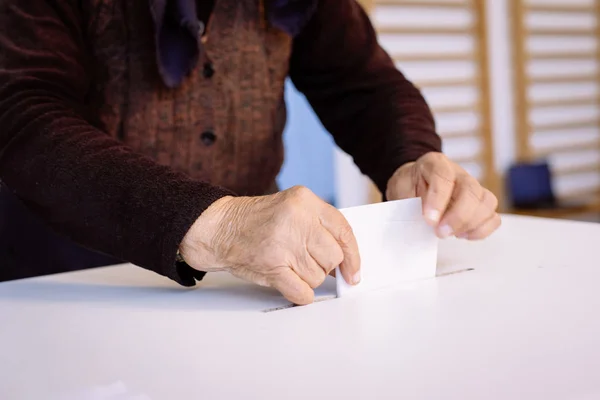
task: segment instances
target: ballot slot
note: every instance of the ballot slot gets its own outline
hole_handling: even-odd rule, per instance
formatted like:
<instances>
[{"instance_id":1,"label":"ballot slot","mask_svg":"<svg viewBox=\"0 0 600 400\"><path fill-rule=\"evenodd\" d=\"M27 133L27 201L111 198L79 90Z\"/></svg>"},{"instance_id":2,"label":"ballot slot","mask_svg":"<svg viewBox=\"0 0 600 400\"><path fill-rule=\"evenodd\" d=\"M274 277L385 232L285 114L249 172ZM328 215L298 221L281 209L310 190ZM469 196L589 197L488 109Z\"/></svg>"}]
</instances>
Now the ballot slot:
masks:
<instances>
[{"instance_id":1,"label":"ballot slot","mask_svg":"<svg viewBox=\"0 0 600 400\"><path fill-rule=\"evenodd\" d=\"M321 285L314 290L314 300L313 304L322 302L334 299L337 297L336 292L336 279L329 275ZM290 302L285 299L281 295L281 301L275 304L266 304L259 310L263 313L269 313L277 311L286 310L292 308L297 307L297 305Z\"/></svg>"},{"instance_id":2,"label":"ballot slot","mask_svg":"<svg viewBox=\"0 0 600 400\"><path fill-rule=\"evenodd\" d=\"M437 279L473 271L476 269L472 268L466 268L457 270L440 273L436 273L435 278ZM299 306L293 303L290 303L279 306L267 308L262 310L263 313L269 313L291 309ZM331 294L315 298L313 305L314 304L336 299L338 296L335 294ZM383 287L380 289L384 289L387 287Z\"/></svg>"},{"instance_id":3,"label":"ballot slot","mask_svg":"<svg viewBox=\"0 0 600 400\"><path fill-rule=\"evenodd\" d=\"M289 303L284 305L276 307L268 308L261 311L264 313L268 313L290 309L296 307L298 307L298 305L291 303ZM334 295L329 295L321 297L315 298L313 304L331 300L338 298L337 297L334 293Z\"/></svg>"}]
</instances>

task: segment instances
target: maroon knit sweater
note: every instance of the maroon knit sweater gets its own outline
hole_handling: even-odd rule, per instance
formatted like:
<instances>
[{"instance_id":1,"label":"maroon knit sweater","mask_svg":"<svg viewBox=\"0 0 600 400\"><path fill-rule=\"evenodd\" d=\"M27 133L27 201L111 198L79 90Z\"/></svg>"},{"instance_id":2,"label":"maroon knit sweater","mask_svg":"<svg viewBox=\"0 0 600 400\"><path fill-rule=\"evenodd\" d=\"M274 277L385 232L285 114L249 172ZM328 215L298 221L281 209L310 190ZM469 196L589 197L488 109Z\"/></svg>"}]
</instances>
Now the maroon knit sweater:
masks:
<instances>
[{"instance_id":1,"label":"maroon knit sweater","mask_svg":"<svg viewBox=\"0 0 600 400\"><path fill-rule=\"evenodd\" d=\"M176 267L175 254L179 243L191 225L208 206L231 191L196 179L134 151L97 127L95 111L88 105L88 94L95 84L89 72L95 61L82 30L83 20L75 2L70 0L0 0L0 179L29 211L55 231L79 244L165 275L184 285L193 285L198 274ZM441 146L430 111L418 90L397 71L391 59L378 44L375 33L367 17L354 0L321 0L315 13L299 35L294 38L289 74L298 89L303 93L339 146L353 157L357 165L384 191L388 179L398 167L430 151L441 151Z\"/></svg>"}]
</instances>

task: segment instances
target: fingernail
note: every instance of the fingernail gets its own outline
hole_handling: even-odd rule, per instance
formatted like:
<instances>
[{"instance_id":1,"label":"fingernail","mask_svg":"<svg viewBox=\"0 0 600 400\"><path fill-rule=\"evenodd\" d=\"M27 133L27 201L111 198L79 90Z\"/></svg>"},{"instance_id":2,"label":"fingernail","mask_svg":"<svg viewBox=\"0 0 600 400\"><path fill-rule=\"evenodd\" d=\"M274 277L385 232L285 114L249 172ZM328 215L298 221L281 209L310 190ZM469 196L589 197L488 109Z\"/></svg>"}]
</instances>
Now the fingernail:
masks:
<instances>
[{"instance_id":1,"label":"fingernail","mask_svg":"<svg viewBox=\"0 0 600 400\"><path fill-rule=\"evenodd\" d=\"M442 238L446 238L452 235L453 233L453 232L452 228L448 225L444 225L439 229L439 233Z\"/></svg>"},{"instance_id":2,"label":"fingernail","mask_svg":"<svg viewBox=\"0 0 600 400\"><path fill-rule=\"evenodd\" d=\"M426 211L426 218L433 222L438 222L441 216L441 213L437 210L433 209Z\"/></svg>"},{"instance_id":3,"label":"fingernail","mask_svg":"<svg viewBox=\"0 0 600 400\"><path fill-rule=\"evenodd\" d=\"M361 277L360 271L358 271L353 275L352 279L352 283L355 285L358 285L356 284L360 283Z\"/></svg>"}]
</instances>

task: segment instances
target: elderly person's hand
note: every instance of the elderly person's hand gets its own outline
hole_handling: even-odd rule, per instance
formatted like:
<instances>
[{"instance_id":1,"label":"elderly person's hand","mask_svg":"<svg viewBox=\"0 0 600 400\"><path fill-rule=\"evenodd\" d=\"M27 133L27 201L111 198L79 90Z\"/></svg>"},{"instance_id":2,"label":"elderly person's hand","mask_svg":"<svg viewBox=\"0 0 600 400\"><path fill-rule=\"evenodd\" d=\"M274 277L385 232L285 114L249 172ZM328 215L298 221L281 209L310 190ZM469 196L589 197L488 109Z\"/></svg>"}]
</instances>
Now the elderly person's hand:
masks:
<instances>
[{"instance_id":1,"label":"elderly person's hand","mask_svg":"<svg viewBox=\"0 0 600 400\"><path fill-rule=\"evenodd\" d=\"M497 213L498 201L494 194L480 185L478 181L468 174L465 170L441 153L432 152L426 154L416 161L402 166L395 173L388 181L386 196L388 200L395 200L413 197L421 197L423 201L423 209L426 220L435 227L439 238L445 238L453 235L457 237L472 240L483 239L495 231L501 225L501 219Z\"/></svg>"},{"instance_id":2,"label":"elderly person's hand","mask_svg":"<svg viewBox=\"0 0 600 400\"><path fill-rule=\"evenodd\" d=\"M190 266L201 271L227 271L240 278L262 285L276 288L289 300L300 305L312 303L314 299L313 289L321 285L327 276L339 265L344 279L351 285L360 281L360 259L356 240L349 224L339 211L319 198L305 187L295 187L273 195L257 197L225 197L212 204L196 221L180 245L180 252Z\"/></svg>"}]
</instances>

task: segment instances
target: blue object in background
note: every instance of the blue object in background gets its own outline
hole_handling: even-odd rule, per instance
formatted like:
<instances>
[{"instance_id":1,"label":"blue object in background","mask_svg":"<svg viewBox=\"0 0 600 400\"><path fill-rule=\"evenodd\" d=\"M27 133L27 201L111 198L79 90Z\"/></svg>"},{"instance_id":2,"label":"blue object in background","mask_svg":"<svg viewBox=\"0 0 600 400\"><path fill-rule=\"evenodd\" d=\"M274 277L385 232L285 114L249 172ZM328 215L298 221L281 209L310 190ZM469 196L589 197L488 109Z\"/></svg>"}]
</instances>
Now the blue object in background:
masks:
<instances>
[{"instance_id":1,"label":"blue object in background","mask_svg":"<svg viewBox=\"0 0 600 400\"><path fill-rule=\"evenodd\" d=\"M549 164L545 161L534 163L522 163L511 166L507 175L508 192L512 206L518 208L530 209L535 208L551 208L556 206L556 200L552 185L552 176Z\"/></svg>"},{"instance_id":2,"label":"blue object in background","mask_svg":"<svg viewBox=\"0 0 600 400\"><path fill-rule=\"evenodd\" d=\"M334 143L331 137L320 122L304 96L295 89L289 79L286 83L285 93L288 112L287 124L284 133L285 159L283 167L277 179L278 184L281 190L297 185L303 185L309 188L320 197L331 204L335 204L334 165Z\"/></svg>"}]
</instances>

